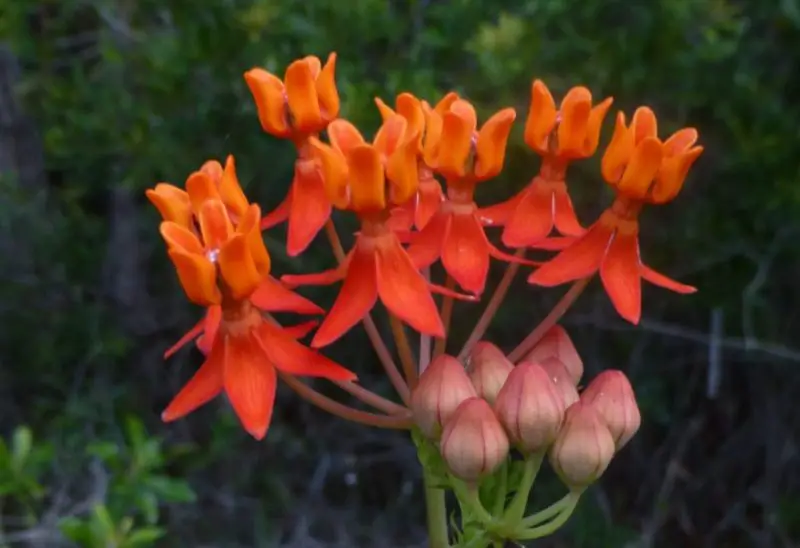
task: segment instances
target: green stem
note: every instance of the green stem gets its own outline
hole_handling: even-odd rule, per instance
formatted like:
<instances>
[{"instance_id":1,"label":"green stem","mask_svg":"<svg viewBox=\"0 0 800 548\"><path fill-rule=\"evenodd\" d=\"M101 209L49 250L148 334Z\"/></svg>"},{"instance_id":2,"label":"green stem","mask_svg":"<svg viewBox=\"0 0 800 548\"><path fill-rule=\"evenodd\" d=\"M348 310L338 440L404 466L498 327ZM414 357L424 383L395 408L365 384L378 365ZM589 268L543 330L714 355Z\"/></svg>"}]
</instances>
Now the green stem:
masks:
<instances>
[{"instance_id":1,"label":"green stem","mask_svg":"<svg viewBox=\"0 0 800 548\"><path fill-rule=\"evenodd\" d=\"M519 524L520 528L529 528L541 524L559 514L563 508L567 506L571 499L572 493L567 493L563 498L540 511L524 518Z\"/></svg>"},{"instance_id":2,"label":"green stem","mask_svg":"<svg viewBox=\"0 0 800 548\"><path fill-rule=\"evenodd\" d=\"M518 540L529 540L541 538L552 534L566 523L571 516L581 496L581 492L572 492L565 497L566 501L563 507L554 519L542 525L518 532L514 537Z\"/></svg>"},{"instance_id":3,"label":"green stem","mask_svg":"<svg viewBox=\"0 0 800 548\"><path fill-rule=\"evenodd\" d=\"M483 525L489 525L494 521L494 517L486 510L481 501L477 487L468 485L459 479L451 478L451 484L456 495L461 503L466 505Z\"/></svg>"},{"instance_id":4,"label":"green stem","mask_svg":"<svg viewBox=\"0 0 800 548\"><path fill-rule=\"evenodd\" d=\"M427 470L423 470L423 477L427 518L427 524L430 548L449 548L448 525L444 490L434 486L434 479Z\"/></svg>"},{"instance_id":5,"label":"green stem","mask_svg":"<svg viewBox=\"0 0 800 548\"><path fill-rule=\"evenodd\" d=\"M501 466L499 473L499 482L493 506L493 515L498 516L502 515L506 501L508 489L509 460L507 459Z\"/></svg>"},{"instance_id":6,"label":"green stem","mask_svg":"<svg viewBox=\"0 0 800 548\"><path fill-rule=\"evenodd\" d=\"M513 499L505 513L503 520L509 526L516 528L523 517L526 509L531 490L536 478L544 457L544 453L540 452L529 456L525 460L522 478Z\"/></svg>"}]
</instances>

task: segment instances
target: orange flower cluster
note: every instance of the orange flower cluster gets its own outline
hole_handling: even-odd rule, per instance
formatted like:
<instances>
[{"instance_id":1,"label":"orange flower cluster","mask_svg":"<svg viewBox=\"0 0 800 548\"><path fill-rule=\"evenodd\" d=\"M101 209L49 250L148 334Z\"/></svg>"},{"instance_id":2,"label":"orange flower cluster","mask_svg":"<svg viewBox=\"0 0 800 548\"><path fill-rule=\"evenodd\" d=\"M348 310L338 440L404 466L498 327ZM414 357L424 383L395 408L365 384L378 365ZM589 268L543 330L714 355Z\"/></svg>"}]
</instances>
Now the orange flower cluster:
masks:
<instances>
[{"instance_id":1,"label":"orange flower cluster","mask_svg":"<svg viewBox=\"0 0 800 548\"><path fill-rule=\"evenodd\" d=\"M206 317L166 354L196 338L198 347L207 354L206 362L165 411L165 421L181 417L224 390L248 431L259 438L267 430L277 374L320 376L335 380L353 379L354 375L297 341L312 326L280 327L269 314L274 311L321 314L325 312L291 290L299 286L344 283L309 345L315 349L329 345L365 318L379 299L391 314L422 334L443 339L446 328L432 295L476 301L484 291L491 258L535 268L527 280L534 285L553 286L599 273L611 301L624 319L637 324L641 314L641 278L682 294L695 291L648 268L640 261L638 216L644 204L662 204L676 197L692 164L702 152L695 129L682 129L663 141L658 137L655 113L645 106L637 109L629 125L619 112L613 136L602 156L602 177L616 191L616 200L588 229L579 223L568 192L566 174L569 163L591 157L599 147L601 127L613 100L594 101L589 89L575 86L558 105L544 83L536 79L532 85L530 109L524 128L525 143L542 158L541 169L526 188L505 203L479 209L474 200L475 187L501 174L516 113L512 108L501 109L481 123L472 103L452 91L433 105L406 92L397 96L394 107L375 99L383 121L371 141L339 114L340 102L335 80L335 53L324 63L312 55L289 64L283 79L257 67L244 73L264 131L278 138L291 140L298 152L290 191L278 208L262 218L258 206L249 203L237 181L232 157L224 167L212 160L187 178L184 189L162 182L146 193L164 219L160 229L188 299L207 308ZM332 234L332 209L353 211L361 223L353 247L340 255L338 267L316 274L283 275L279 281L270 276L270 260L259 231L288 221L287 252L292 257L304 251L324 227ZM439 260L450 280L444 287L433 283L421 272ZM512 255L492 245L484 229L503 226L502 243L518 251ZM553 250L559 254L543 264L522 257L525 248Z\"/></svg>"}]
</instances>

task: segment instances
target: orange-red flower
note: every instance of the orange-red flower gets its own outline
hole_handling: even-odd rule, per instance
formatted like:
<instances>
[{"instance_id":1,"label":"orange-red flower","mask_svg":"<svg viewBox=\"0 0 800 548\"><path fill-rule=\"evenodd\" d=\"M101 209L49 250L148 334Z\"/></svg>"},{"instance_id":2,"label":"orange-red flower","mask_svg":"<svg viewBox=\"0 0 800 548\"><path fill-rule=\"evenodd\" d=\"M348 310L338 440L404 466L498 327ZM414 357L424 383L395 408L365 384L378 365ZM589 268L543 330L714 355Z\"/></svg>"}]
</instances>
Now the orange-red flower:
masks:
<instances>
[{"instance_id":1,"label":"orange-red flower","mask_svg":"<svg viewBox=\"0 0 800 548\"><path fill-rule=\"evenodd\" d=\"M330 125L328 131L332 146L312 139L311 144L318 150L329 196L336 208L353 210L361 219L361 228L353 248L340 267L318 274L283 276L282 281L292 286L329 284L343 279L344 283L337 299L315 335L311 346L320 347L332 343L360 321L372 309L378 297L389 311L418 331L438 337L444 336L444 328L427 282L416 268L388 223L391 208L408 201L417 190L417 135L402 116L396 115L384 122L371 144L366 142L355 126L344 120L337 120Z\"/></svg>"},{"instance_id":2,"label":"orange-red flower","mask_svg":"<svg viewBox=\"0 0 800 548\"><path fill-rule=\"evenodd\" d=\"M270 260L259 229L260 213L258 205L250 204L238 215L226 205L208 173L200 171L189 178L196 183L187 185L186 193L195 212L188 227L170 219L162 222L160 229L182 286L190 300L209 309L201 325L195 328L178 344L184 344L202 332L200 348L208 353L205 362L169 405L161 417L166 421L176 420L211 400L224 390L244 427L254 437L262 439L268 428L273 410L277 371L295 375L318 376L332 379L351 380L355 375L296 341L306 328L287 330L265 318L261 310L287 310L317 312L318 307L285 289L269 277ZM183 200L183 195L170 190L176 205ZM163 186L161 196L166 196Z\"/></svg>"},{"instance_id":3,"label":"orange-red flower","mask_svg":"<svg viewBox=\"0 0 800 548\"><path fill-rule=\"evenodd\" d=\"M648 107L640 107L634 114L630 126L626 125L624 113L618 113L614 134L602 160L602 173L604 178L617 192L616 200L587 231L553 259L531 274L528 282L546 286L552 286L592 275L599 270L604 287L620 315L632 323L638 323L641 313L641 279L679 293L693 293L695 288L674 281L644 265L640 260L638 214L645 203L660 204L672 200L680 190L690 167L702 152L703 148L695 145L698 135L694 128L680 129L663 143L657 136L657 122L654 113Z\"/></svg>"},{"instance_id":4,"label":"orange-red flower","mask_svg":"<svg viewBox=\"0 0 800 548\"><path fill-rule=\"evenodd\" d=\"M593 155L598 145L601 125L613 99L609 97L593 107L591 91L581 86L570 89L563 99L559 111L550 92L543 82L536 80L532 83L530 111L526 122L524 137L526 144L543 158L539 174L519 193L508 201L481 210L479 214L484 224L504 226L502 237L503 244L510 247L526 247L538 244L547 247L543 242L554 228L564 236L578 236L584 231L577 218L569 195L565 178L567 167L571 161L587 158Z\"/></svg>"},{"instance_id":5,"label":"orange-red flower","mask_svg":"<svg viewBox=\"0 0 800 548\"><path fill-rule=\"evenodd\" d=\"M305 250L330 217L331 205L324 191L321 175L308 140L326 128L328 124L338 116L340 104L335 78L336 53L331 53L324 67L316 56L309 56L291 63L287 69L283 81L261 68L255 68L245 72L245 78L255 101L262 128L267 132L277 137L291 139L297 147L298 153L292 184L285 200L272 212L263 218L261 224L263 230L288 220L287 251L290 256L296 256Z\"/></svg>"},{"instance_id":6,"label":"orange-red flower","mask_svg":"<svg viewBox=\"0 0 800 548\"><path fill-rule=\"evenodd\" d=\"M449 275L464 289L475 294L483 293L488 272L490 256L507 261L520 261L516 258L503 252L490 243L478 218L476 205L473 199L475 187L478 183L495 177L502 169L508 137L515 118L515 111L509 108L496 112L478 131L475 108L468 102L457 98L441 113L429 108L425 109L427 130L426 136L428 151L426 162L447 179L447 196L431 219L412 239L408 250L418 268L429 266L441 257L443 265Z\"/></svg>"}]
</instances>

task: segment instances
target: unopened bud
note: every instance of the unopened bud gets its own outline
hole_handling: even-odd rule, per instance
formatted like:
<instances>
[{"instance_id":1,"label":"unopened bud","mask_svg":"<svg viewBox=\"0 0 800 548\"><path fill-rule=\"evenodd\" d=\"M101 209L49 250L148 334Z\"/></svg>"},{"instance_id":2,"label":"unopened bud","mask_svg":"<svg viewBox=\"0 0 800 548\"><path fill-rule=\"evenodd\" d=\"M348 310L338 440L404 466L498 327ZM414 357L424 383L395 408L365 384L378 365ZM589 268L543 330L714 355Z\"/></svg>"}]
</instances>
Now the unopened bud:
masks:
<instances>
[{"instance_id":1,"label":"unopened bud","mask_svg":"<svg viewBox=\"0 0 800 548\"><path fill-rule=\"evenodd\" d=\"M630 382L622 372L617 370L607 370L598 375L581 394L581 400L595 409L603 420L611 433L618 452L635 435L641 424L641 415Z\"/></svg>"},{"instance_id":2,"label":"unopened bud","mask_svg":"<svg viewBox=\"0 0 800 548\"><path fill-rule=\"evenodd\" d=\"M520 363L511 373L496 399L494 408L498 418L508 434L510 440L524 453L534 453L547 448L554 442L563 422L565 407L561 396L545 371L540 365L533 363Z\"/></svg>"},{"instance_id":3,"label":"unopened bud","mask_svg":"<svg viewBox=\"0 0 800 548\"><path fill-rule=\"evenodd\" d=\"M489 404L481 398L473 397L462 402L445 426L440 446L441 454L452 474L466 481L474 481L494 471L507 458L509 450L509 441L505 432Z\"/></svg>"},{"instance_id":4,"label":"unopened bud","mask_svg":"<svg viewBox=\"0 0 800 548\"><path fill-rule=\"evenodd\" d=\"M467 361L467 371L478 395L490 403L494 402L497 395L514 367L500 349L491 343L484 341L476 343Z\"/></svg>"},{"instance_id":5,"label":"unopened bud","mask_svg":"<svg viewBox=\"0 0 800 548\"><path fill-rule=\"evenodd\" d=\"M583 362L566 330L561 326L556 324L547 332L526 357L525 361L541 362L549 358L557 358L562 362L569 373L574 385L579 383L584 371Z\"/></svg>"},{"instance_id":6,"label":"unopened bud","mask_svg":"<svg viewBox=\"0 0 800 548\"><path fill-rule=\"evenodd\" d=\"M564 483L573 490L581 490L597 480L607 468L614 454L615 448L612 436L605 424L593 407L578 401L567 409L563 426L549 453L551 465Z\"/></svg>"},{"instance_id":7,"label":"unopened bud","mask_svg":"<svg viewBox=\"0 0 800 548\"><path fill-rule=\"evenodd\" d=\"M437 439L441 433L443 426L463 401L477 395L473 386L461 363L453 357L446 355L442 355L435 359L420 376L419 381L412 394L411 408L415 422L423 433L431 439Z\"/></svg>"},{"instance_id":8,"label":"unopened bud","mask_svg":"<svg viewBox=\"0 0 800 548\"><path fill-rule=\"evenodd\" d=\"M555 357L550 357L539 362L542 367L547 373L563 400L565 408L567 408L579 399L579 395L570 374L561 360Z\"/></svg>"}]
</instances>

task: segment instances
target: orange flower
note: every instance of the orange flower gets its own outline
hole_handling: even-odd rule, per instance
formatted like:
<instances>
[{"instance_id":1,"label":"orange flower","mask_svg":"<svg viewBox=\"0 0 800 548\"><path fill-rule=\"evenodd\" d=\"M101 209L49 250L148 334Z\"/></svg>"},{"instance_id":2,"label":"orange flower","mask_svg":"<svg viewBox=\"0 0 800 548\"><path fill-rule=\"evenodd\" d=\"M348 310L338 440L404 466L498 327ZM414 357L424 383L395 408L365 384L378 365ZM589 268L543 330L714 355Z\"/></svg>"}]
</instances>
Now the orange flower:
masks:
<instances>
[{"instance_id":1,"label":"orange flower","mask_svg":"<svg viewBox=\"0 0 800 548\"><path fill-rule=\"evenodd\" d=\"M343 279L344 283L337 299L312 341L312 347L322 347L335 341L361 320L373 307L378 297L391 312L418 331L438 337L444 336L444 329L427 282L416 268L388 223L390 209L409 200L417 190L417 134L410 132L406 119L399 115L388 119L381 127L371 144L366 142L356 128L344 119L332 123L328 130L332 146L313 140L312 145L318 150L329 196L336 208L353 210L361 219L361 228L353 248L341 266L323 273L282 277L283 282L292 286L307 285L327 285Z\"/></svg>"},{"instance_id":2,"label":"orange flower","mask_svg":"<svg viewBox=\"0 0 800 548\"><path fill-rule=\"evenodd\" d=\"M426 108L426 163L446 177L448 191L447 196L431 219L412 239L408 251L418 268L429 266L441 257L445 270L463 289L479 295L484 289L491 256L502 260L524 262L498 249L490 243L477 216L477 207L473 198L475 185L497 175L502 169L507 141L515 116L514 109L504 109L493 115L478 132L475 108L466 100L456 99L442 113Z\"/></svg>"},{"instance_id":3,"label":"orange flower","mask_svg":"<svg viewBox=\"0 0 800 548\"><path fill-rule=\"evenodd\" d=\"M568 165L571 161L587 158L593 155L598 145L601 124L614 99L608 98L593 107L591 92L583 86L574 87L565 95L558 112L552 95L543 82L534 80L531 92L531 104L525 128L525 143L542 157L542 165L539 174L519 193L508 201L483 209L479 213L484 224L503 226L502 242L509 247L527 247L542 243L544 248L553 242L543 242L555 227L562 234L568 236L578 236L584 231L577 219L566 185L565 176Z\"/></svg>"},{"instance_id":4,"label":"orange flower","mask_svg":"<svg viewBox=\"0 0 800 548\"><path fill-rule=\"evenodd\" d=\"M309 56L295 61L288 67L283 81L263 69L255 68L245 73L245 78L255 101L262 129L276 137L292 139L298 151L293 180L288 195L278 207L262 219L261 228L266 229L288 220L287 253L295 257L304 251L329 219L331 212L331 205L325 193L321 174L308 139L314 137L338 116L340 103L335 81L336 53L331 53L324 67L316 56Z\"/></svg>"},{"instance_id":5,"label":"orange flower","mask_svg":"<svg viewBox=\"0 0 800 548\"><path fill-rule=\"evenodd\" d=\"M686 128L678 131L664 142L658 140L656 117L648 107L640 107L635 113L630 125L626 127L624 114L618 115L614 134L602 160L602 172L605 179L617 192L616 200L587 231L553 259L542 266L529 277L530 283L546 286L552 286L593 275L599 269L603 284L615 307L622 317L635 324L641 319L641 279L679 293L694 293L696 289L670 279L644 265L640 260L638 216L644 203L663 203L674 198L682 186L689 169L704 148L694 145L698 137L696 129Z\"/></svg>"}]
</instances>

